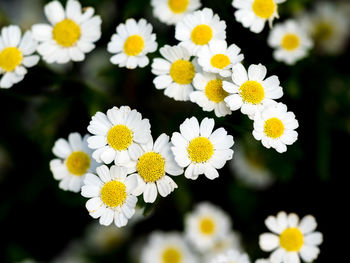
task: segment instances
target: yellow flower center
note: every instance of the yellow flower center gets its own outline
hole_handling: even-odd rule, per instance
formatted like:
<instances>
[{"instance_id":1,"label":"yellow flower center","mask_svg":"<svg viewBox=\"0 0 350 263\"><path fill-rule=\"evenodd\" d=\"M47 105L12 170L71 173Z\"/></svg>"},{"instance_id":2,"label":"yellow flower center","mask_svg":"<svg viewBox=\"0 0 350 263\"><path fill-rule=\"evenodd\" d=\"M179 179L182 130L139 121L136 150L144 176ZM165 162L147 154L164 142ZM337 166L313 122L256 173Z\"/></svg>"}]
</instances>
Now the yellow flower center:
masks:
<instances>
[{"instance_id":1,"label":"yellow flower center","mask_svg":"<svg viewBox=\"0 0 350 263\"><path fill-rule=\"evenodd\" d=\"M202 137L198 137L196 138L191 140L187 149L187 151L189 155L190 160L195 163L199 163L208 161L212 156L214 152L214 148L213 145L208 138Z\"/></svg>"},{"instance_id":2,"label":"yellow flower center","mask_svg":"<svg viewBox=\"0 0 350 263\"><path fill-rule=\"evenodd\" d=\"M114 149L120 151L125 150L129 147L133 140L133 134L131 130L125 125L120 124L115 126L110 129L107 135L107 141L110 146Z\"/></svg>"},{"instance_id":3,"label":"yellow flower center","mask_svg":"<svg viewBox=\"0 0 350 263\"><path fill-rule=\"evenodd\" d=\"M265 121L264 130L264 132L268 137L273 138L275 139L281 137L284 132L284 126L281 120L275 117L274 117Z\"/></svg>"},{"instance_id":4,"label":"yellow flower center","mask_svg":"<svg viewBox=\"0 0 350 263\"><path fill-rule=\"evenodd\" d=\"M54 27L52 32L53 36L53 39L60 45L64 47L70 47L76 44L76 43L79 39L81 35L81 31L80 26L70 19L65 19L62 21L57 23Z\"/></svg>"},{"instance_id":5,"label":"yellow flower center","mask_svg":"<svg viewBox=\"0 0 350 263\"><path fill-rule=\"evenodd\" d=\"M277 8L277 6L274 1L275 0L255 0L252 6L253 11L258 17L266 19L270 18L274 13Z\"/></svg>"},{"instance_id":6,"label":"yellow flower center","mask_svg":"<svg viewBox=\"0 0 350 263\"><path fill-rule=\"evenodd\" d=\"M228 56L223 54L217 54L212 57L210 62L213 67L217 68L222 69L226 67L231 63L230 60Z\"/></svg>"},{"instance_id":7,"label":"yellow flower center","mask_svg":"<svg viewBox=\"0 0 350 263\"><path fill-rule=\"evenodd\" d=\"M203 24L195 27L192 31L191 36L191 40L197 45L205 45L209 43L213 36L213 32L210 26Z\"/></svg>"},{"instance_id":8,"label":"yellow flower center","mask_svg":"<svg viewBox=\"0 0 350 263\"><path fill-rule=\"evenodd\" d=\"M101 190L101 200L108 206L114 208L114 207L121 206L125 201L127 196L126 192L126 188L125 184L119 181L114 181L116 180L105 183Z\"/></svg>"},{"instance_id":9,"label":"yellow flower center","mask_svg":"<svg viewBox=\"0 0 350 263\"><path fill-rule=\"evenodd\" d=\"M292 228L288 228L286 229L280 234L279 239L281 247L290 252L299 251L304 243L304 240L303 235L299 229L294 227Z\"/></svg>"},{"instance_id":10,"label":"yellow flower center","mask_svg":"<svg viewBox=\"0 0 350 263\"><path fill-rule=\"evenodd\" d=\"M144 154L139 158L137 165L137 170L139 174L144 180L146 182L155 182L161 178L165 173L165 161L163 157L158 153L153 152L149 152Z\"/></svg>"},{"instance_id":11,"label":"yellow flower center","mask_svg":"<svg viewBox=\"0 0 350 263\"><path fill-rule=\"evenodd\" d=\"M182 254L179 250L178 248L172 247L167 247L162 254L162 257L163 263L178 263L182 262Z\"/></svg>"},{"instance_id":12,"label":"yellow flower center","mask_svg":"<svg viewBox=\"0 0 350 263\"><path fill-rule=\"evenodd\" d=\"M168 5L172 12L177 13L181 13L185 12L189 4L189 0L169 0L168 3Z\"/></svg>"},{"instance_id":13,"label":"yellow flower center","mask_svg":"<svg viewBox=\"0 0 350 263\"><path fill-rule=\"evenodd\" d=\"M7 47L0 52L0 68L8 72L15 70L15 69L21 62L23 57L21 52L18 48L14 47Z\"/></svg>"},{"instance_id":14,"label":"yellow flower center","mask_svg":"<svg viewBox=\"0 0 350 263\"><path fill-rule=\"evenodd\" d=\"M315 27L315 29L313 35L313 36L316 41L324 41L329 39L332 37L334 30L334 26L330 23L332 22L321 21L323 22L319 22Z\"/></svg>"},{"instance_id":15,"label":"yellow flower center","mask_svg":"<svg viewBox=\"0 0 350 263\"><path fill-rule=\"evenodd\" d=\"M199 225L201 233L205 235L212 235L214 233L215 229L215 225L214 221L210 218L204 217L206 218L202 218Z\"/></svg>"},{"instance_id":16,"label":"yellow flower center","mask_svg":"<svg viewBox=\"0 0 350 263\"><path fill-rule=\"evenodd\" d=\"M225 99L228 94L223 88L222 81L221 79L217 79L213 80L210 80L207 84L205 88L205 94L208 98L210 100L217 103L221 102Z\"/></svg>"},{"instance_id":17,"label":"yellow flower center","mask_svg":"<svg viewBox=\"0 0 350 263\"><path fill-rule=\"evenodd\" d=\"M145 45L143 38L139 35L132 35L127 38L124 44L124 52L129 56L136 56L141 53L144 47L144 43Z\"/></svg>"},{"instance_id":18,"label":"yellow flower center","mask_svg":"<svg viewBox=\"0 0 350 263\"><path fill-rule=\"evenodd\" d=\"M264 89L260 83L256 81L246 81L246 82L242 84L239 90L239 93L245 103L258 104L264 99L265 95Z\"/></svg>"},{"instance_id":19,"label":"yellow flower center","mask_svg":"<svg viewBox=\"0 0 350 263\"><path fill-rule=\"evenodd\" d=\"M194 77L195 73L195 68L193 64L189 61L180 59L180 60L175 61L171 66L170 71L170 75L174 81L175 82L182 85L186 85L191 83Z\"/></svg>"},{"instance_id":20,"label":"yellow flower center","mask_svg":"<svg viewBox=\"0 0 350 263\"><path fill-rule=\"evenodd\" d=\"M76 152L72 152L66 160L66 164L68 171L72 174L79 176L84 175L87 171L90 166L91 160L89 156L84 152L80 151L74 151Z\"/></svg>"},{"instance_id":21,"label":"yellow flower center","mask_svg":"<svg viewBox=\"0 0 350 263\"><path fill-rule=\"evenodd\" d=\"M294 50L299 47L300 43L300 41L299 37L295 34L287 34L283 37L282 42L282 44L281 44L284 49L290 51Z\"/></svg>"}]
</instances>

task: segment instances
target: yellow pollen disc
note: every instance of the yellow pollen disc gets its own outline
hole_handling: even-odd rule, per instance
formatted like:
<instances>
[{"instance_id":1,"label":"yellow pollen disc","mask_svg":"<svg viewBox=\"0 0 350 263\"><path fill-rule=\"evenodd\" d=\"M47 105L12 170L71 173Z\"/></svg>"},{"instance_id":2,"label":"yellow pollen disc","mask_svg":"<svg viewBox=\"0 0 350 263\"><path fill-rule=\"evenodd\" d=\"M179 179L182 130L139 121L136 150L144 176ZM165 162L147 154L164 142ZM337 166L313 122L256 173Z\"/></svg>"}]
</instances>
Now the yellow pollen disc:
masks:
<instances>
[{"instance_id":1,"label":"yellow pollen disc","mask_svg":"<svg viewBox=\"0 0 350 263\"><path fill-rule=\"evenodd\" d=\"M9 72L15 70L15 69L21 62L23 57L21 52L18 48L14 47L7 47L0 52L0 68L1 68L5 71Z\"/></svg>"},{"instance_id":2,"label":"yellow pollen disc","mask_svg":"<svg viewBox=\"0 0 350 263\"><path fill-rule=\"evenodd\" d=\"M81 151L74 151L76 152L72 152L66 160L66 164L68 171L72 174L79 176L84 175L87 171L90 166L91 160L89 156L85 153Z\"/></svg>"},{"instance_id":3,"label":"yellow pollen disc","mask_svg":"<svg viewBox=\"0 0 350 263\"><path fill-rule=\"evenodd\" d=\"M314 39L319 42L320 41L324 41L329 39L332 37L334 30L334 26L332 26L331 22L328 22L328 24L325 20L324 22L319 22L315 27L315 29L313 35Z\"/></svg>"},{"instance_id":4,"label":"yellow pollen disc","mask_svg":"<svg viewBox=\"0 0 350 263\"><path fill-rule=\"evenodd\" d=\"M163 157L159 154L154 152L150 152L143 154L139 159L137 165L137 170L139 175L143 178L145 182L155 182L161 178L165 173L165 161Z\"/></svg>"},{"instance_id":5,"label":"yellow pollen disc","mask_svg":"<svg viewBox=\"0 0 350 263\"><path fill-rule=\"evenodd\" d=\"M246 82L242 84L239 90L239 93L245 103L258 104L264 99L265 95L264 89L260 83L256 81L246 81Z\"/></svg>"},{"instance_id":6,"label":"yellow pollen disc","mask_svg":"<svg viewBox=\"0 0 350 263\"><path fill-rule=\"evenodd\" d=\"M110 146L114 149L119 151L126 150L130 145L132 143L133 137L132 131L125 125L120 124L115 126L110 129L107 135L107 141Z\"/></svg>"},{"instance_id":7,"label":"yellow pollen disc","mask_svg":"<svg viewBox=\"0 0 350 263\"><path fill-rule=\"evenodd\" d=\"M62 21L57 23L54 27L52 32L53 36L53 39L60 45L64 47L70 47L76 44L76 43L79 39L81 35L81 31L80 26L70 19L65 19Z\"/></svg>"},{"instance_id":8,"label":"yellow pollen disc","mask_svg":"<svg viewBox=\"0 0 350 263\"><path fill-rule=\"evenodd\" d=\"M290 252L299 251L304 243L304 240L303 235L299 229L297 228L287 228L280 234L279 239L281 247Z\"/></svg>"},{"instance_id":9,"label":"yellow pollen disc","mask_svg":"<svg viewBox=\"0 0 350 263\"><path fill-rule=\"evenodd\" d=\"M208 82L205 88L205 94L208 98L210 100L217 103L222 102L228 95L228 93L223 89L222 84L222 80L220 79L216 79Z\"/></svg>"},{"instance_id":10,"label":"yellow pollen disc","mask_svg":"<svg viewBox=\"0 0 350 263\"><path fill-rule=\"evenodd\" d=\"M117 181L112 181L105 183L101 190L101 200L108 206L113 208L119 206L121 206L125 201L127 196L126 191L126 187L124 183Z\"/></svg>"},{"instance_id":11,"label":"yellow pollen disc","mask_svg":"<svg viewBox=\"0 0 350 263\"><path fill-rule=\"evenodd\" d=\"M181 13L185 12L189 4L189 0L169 0L168 3L168 5L172 12L177 13Z\"/></svg>"},{"instance_id":12,"label":"yellow pollen disc","mask_svg":"<svg viewBox=\"0 0 350 263\"><path fill-rule=\"evenodd\" d=\"M175 82L182 85L186 85L191 83L194 77L195 73L195 68L193 64L189 61L180 59L180 60L175 61L171 66L170 71L170 75L174 81Z\"/></svg>"},{"instance_id":13,"label":"yellow pollen disc","mask_svg":"<svg viewBox=\"0 0 350 263\"><path fill-rule=\"evenodd\" d=\"M275 118L271 118L265 121L264 129L264 133L269 137L274 139L278 138L283 135L284 130L284 126L281 120L277 118L273 117Z\"/></svg>"},{"instance_id":14,"label":"yellow pollen disc","mask_svg":"<svg viewBox=\"0 0 350 263\"><path fill-rule=\"evenodd\" d=\"M187 149L187 151L189 155L190 160L195 163L199 163L208 161L212 156L214 152L214 148L213 145L208 138L202 137L198 137L196 138L191 140Z\"/></svg>"},{"instance_id":15,"label":"yellow pollen disc","mask_svg":"<svg viewBox=\"0 0 350 263\"><path fill-rule=\"evenodd\" d=\"M258 17L266 19L271 18L277 8L277 6L274 1L275 0L255 0L252 6L253 11Z\"/></svg>"},{"instance_id":16,"label":"yellow pollen disc","mask_svg":"<svg viewBox=\"0 0 350 263\"><path fill-rule=\"evenodd\" d=\"M129 56L136 56L141 53L144 47L144 42L143 38L139 35L132 35L127 38L124 44L124 52Z\"/></svg>"},{"instance_id":17,"label":"yellow pollen disc","mask_svg":"<svg viewBox=\"0 0 350 263\"><path fill-rule=\"evenodd\" d=\"M191 40L197 45L205 45L209 43L213 36L213 32L210 26L203 24L195 27L192 31L191 36Z\"/></svg>"},{"instance_id":18,"label":"yellow pollen disc","mask_svg":"<svg viewBox=\"0 0 350 263\"><path fill-rule=\"evenodd\" d=\"M217 68L222 69L226 67L231 63L229 57L223 54L217 54L212 57L210 62L213 67Z\"/></svg>"},{"instance_id":19,"label":"yellow pollen disc","mask_svg":"<svg viewBox=\"0 0 350 263\"><path fill-rule=\"evenodd\" d=\"M167 247L162 254L163 263L180 263L182 260L182 255L178 248L172 247Z\"/></svg>"},{"instance_id":20,"label":"yellow pollen disc","mask_svg":"<svg viewBox=\"0 0 350 263\"><path fill-rule=\"evenodd\" d=\"M282 42L282 44L281 44L284 49L290 51L294 50L299 47L300 43L300 41L299 37L295 34L287 34L283 37Z\"/></svg>"},{"instance_id":21,"label":"yellow pollen disc","mask_svg":"<svg viewBox=\"0 0 350 263\"><path fill-rule=\"evenodd\" d=\"M215 224L211 218L202 218L200 222L200 230L202 234L207 235L212 235L214 233L215 229Z\"/></svg>"}]
</instances>

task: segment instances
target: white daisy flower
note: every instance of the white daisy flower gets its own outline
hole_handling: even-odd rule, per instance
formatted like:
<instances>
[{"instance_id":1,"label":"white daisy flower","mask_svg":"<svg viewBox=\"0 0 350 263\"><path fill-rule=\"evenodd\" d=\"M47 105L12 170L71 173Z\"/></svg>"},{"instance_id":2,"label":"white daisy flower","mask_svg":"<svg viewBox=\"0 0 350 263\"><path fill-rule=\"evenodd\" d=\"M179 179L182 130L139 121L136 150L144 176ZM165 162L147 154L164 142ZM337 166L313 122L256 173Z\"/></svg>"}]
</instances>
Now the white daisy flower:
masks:
<instances>
[{"instance_id":1,"label":"white daisy flower","mask_svg":"<svg viewBox=\"0 0 350 263\"><path fill-rule=\"evenodd\" d=\"M175 38L180 41L181 41L181 45L185 46L190 52L192 54L196 55L200 48L209 44L214 40L226 40L226 25L225 21L221 21L218 15L214 14L212 10L208 8L203 9L187 15L179 22L176 25Z\"/></svg>"},{"instance_id":2,"label":"white daisy flower","mask_svg":"<svg viewBox=\"0 0 350 263\"><path fill-rule=\"evenodd\" d=\"M241 49L237 45L233 44L228 47L226 41L216 40L210 42L208 46L204 46L198 53L198 64L202 67L204 71L213 73L217 73L224 77L229 77L232 73L231 68L235 65L240 62L244 59L244 55L240 53Z\"/></svg>"},{"instance_id":3,"label":"white daisy flower","mask_svg":"<svg viewBox=\"0 0 350 263\"><path fill-rule=\"evenodd\" d=\"M214 111L217 117L222 117L231 114L231 110L227 106L224 100L229 94L223 89L223 84L224 78L216 74L202 72L196 74L193 80L193 85L195 89L190 95L190 100L195 103L202 107L204 111Z\"/></svg>"},{"instance_id":4,"label":"white daisy flower","mask_svg":"<svg viewBox=\"0 0 350 263\"><path fill-rule=\"evenodd\" d=\"M113 221L117 227L122 227L126 225L128 221L134 214L137 201L137 197L131 194L137 186L137 179L135 175L127 176L127 172L125 168L113 165L110 169L104 164L96 169L97 176L91 173L87 174L82 187L81 193L84 197L91 198L86 202L86 207L90 215L94 218L99 218L99 224L109 226Z\"/></svg>"},{"instance_id":5,"label":"white daisy flower","mask_svg":"<svg viewBox=\"0 0 350 263\"><path fill-rule=\"evenodd\" d=\"M164 89L164 93L165 95L178 101L185 101L189 100L189 95L193 90L192 82L194 77L197 70L196 68L197 66L194 59L191 60L191 56L186 48L182 46L170 46L166 45L160 49L160 53L165 58L154 58L152 65L152 73L158 76L152 81L157 89Z\"/></svg>"},{"instance_id":6,"label":"white daisy flower","mask_svg":"<svg viewBox=\"0 0 350 263\"><path fill-rule=\"evenodd\" d=\"M185 173L185 178L196 180L200 174L204 174L208 179L216 179L219 175L217 169L221 169L225 165L226 161L232 159L233 153L232 147L234 143L232 135L227 135L225 128L220 128L213 131L214 125L214 119L204 118L200 125L197 118L193 117L189 119L187 118L180 126L180 133L177 132L173 133L171 140L174 146L171 148L175 156L175 160L180 167L186 168Z\"/></svg>"},{"instance_id":7,"label":"white daisy flower","mask_svg":"<svg viewBox=\"0 0 350 263\"><path fill-rule=\"evenodd\" d=\"M204 202L199 204L195 207L194 211L185 216L185 234L188 239L195 248L202 252L204 252L214 247L217 242L224 239L226 235L230 232L231 226L231 221L227 214L218 207L206 202Z\"/></svg>"},{"instance_id":8,"label":"white daisy flower","mask_svg":"<svg viewBox=\"0 0 350 263\"><path fill-rule=\"evenodd\" d=\"M276 217L274 216L270 216L265 220L265 224L269 230L274 233L265 233L260 235L259 240L259 244L262 250L270 252L273 251L270 257L270 261L276 263L284 262L295 263L300 263L299 255L304 262L312 262L317 258L320 251L318 247L323 242L323 237L322 233L313 231L318 227L314 217L310 215L306 216L299 221L299 217L293 213L287 214L284 212L279 212Z\"/></svg>"},{"instance_id":9,"label":"white daisy flower","mask_svg":"<svg viewBox=\"0 0 350 263\"><path fill-rule=\"evenodd\" d=\"M137 160L137 158L142 151L141 145L147 143L151 136L150 129L150 124L148 119L142 119L142 115L135 110L131 110L129 106L123 106L119 108L115 107L108 110L106 114L98 112L93 116L88 127L88 131L93 134L88 140L88 145L91 149L95 149L92 155L98 163L104 162L104 163L109 164L114 161L116 165L122 165L126 167L133 167L131 160Z\"/></svg>"},{"instance_id":10,"label":"white daisy flower","mask_svg":"<svg viewBox=\"0 0 350 263\"><path fill-rule=\"evenodd\" d=\"M144 19L140 19L137 23L134 19L131 18L126 20L125 24L119 24L116 30L116 34L113 34L111 40L108 44L107 52L114 54L110 60L112 64L120 65L118 67L126 67L129 69L133 69L137 67L143 68L149 64L149 60L147 56L148 53L152 53L156 51L158 46L156 39L156 35L152 32L153 28L151 24Z\"/></svg>"},{"instance_id":11,"label":"white daisy flower","mask_svg":"<svg viewBox=\"0 0 350 263\"><path fill-rule=\"evenodd\" d=\"M249 66L248 73L242 64L236 64L232 70L232 81L233 83L225 81L223 84L223 89L230 94L224 99L230 109L234 111L240 109L242 113L248 115L249 119L254 119L255 114L261 111L265 106L275 102L272 100L281 98L283 94L282 87L280 87L280 82L277 76L274 75L266 78L267 68L261 64L255 65L254 64Z\"/></svg>"},{"instance_id":12,"label":"white daisy flower","mask_svg":"<svg viewBox=\"0 0 350 263\"><path fill-rule=\"evenodd\" d=\"M267 148L273 147L277 152L282 153L287 151L286 145L291 145L297 140L298 134L295 130L299 126L298 122L295 118L295 114L291 112L287 112L287 106L282 103L275 103L268 106L261 112L255 115L253 135L255 139L261 141L263 145Z\"/></svg>"},{"instance_id":13,"label":"white daisy flower","mask_svg":"<svg viewBox=\"0 0 350 263\"><path fill-rule=\"evenodd\" d=\"M238 9L235 13L235 17L237 21L241 23L245 28L249 28L251 32L260 33L264 28L266 20L270 22L270 27L272 27L272 23L274 19L279 17L278 14L278 4L285 2L287 0L233 0L232 5L237 9Z\"/></svg>"},{"instance_id":14,"label":"white daisy flower","mask_svg":"<svg viewBox=\"0 0 350 263\"><path fill-rule=\"evenodd\" d=\"M92 150L88 148L87 140L90 136L86 135L82 138L79 133L70 133L68 137L68 141L62 138L61 138L56 141L52 150L55 156L59 157L50 161L50 169L53 175L56 180L60 181L59 186L61 189L75 192L79 192L84 180L87 173L96 171L97 163L91 157Z\"/></svg>"},{"instance_id":15,"label":"white daisy flower","mask_svg":"<svg viewBox=\"0 0 350 263\"><path fill-rule=\"evenodd\" d=\"M37 42L32 38L32 34L30 31L26 31L22 38L20 28L15 25L10 25L2 28L0 36L0 88L9 88L18 82L22 81L27 72L26 68L35 66L39 60L39 56L33 54L36 50L37 46Z\"/></svg>"},{"instance_id":16,"label":"white daisy flower","mask_svg":"<svg viewBox=\"0 0 350 263\"><path fill-rule=\"evenodd\" d=\"M312 41L305 30L297 22L292 20L289 20L283 23L275 25L271 31L268 37L268 43L270 47L275 48L273 55L274 59L278 61L284 62L289 65L293 65L299 60L307 56L308 51L313 46Z\"/></svg>"},{"instance_id":17,"label":"white daisy flower","mask_svg":"<svg viewBox=\"0 0 350 263\"><path fill-rule=\"evenodd\" d=\"M72 61L83 61L85 58L85 53L91 52L95 47L94 42L100 39L101 33L101 20L100 16L94 16L94 8L89 7L82 9L80 2L76 0L68 0L66 6L65 10L59 1L52 1L45 5L44 10L45 14L51 25L47 24L37 24L32 26L33 36L40 43L37 49L39 53L47 63L58 63L63 64Z\"/></svg>"},{"instance_id":18,"label":"white daisy flower","mask_svg":"<svg viewBox=\"0 0 350 263\"><path fill-rule=\"evenodd\" d=\"M142 250L141 255L140 262L143 263L194 263L198 262L196 257L189 248L187 244L181 234L175 232L165 233L159 232L155 232L150 236L148 241Z\"/></svg>"},{"instance_id":19,"label":"white daisy flower","mask_svg":"<svg viewBox=\"0 0 350 263\"><path fill-rule=\"evenodd\" d=\"M242 253L236 250L234 250L232 249L220 255L219 255L212 260L211 263L233 263L231 262L238 263L250 263L250 261L248 256L246 253Z\"/></svg>"},{"instance_id":20,"label":"white daisy flower","mask_svg":"<svg viewBox=\"0 0 350 263\"><path fill-rule=\"evenodd\" d=\"M270 263L272 262L268 259L258 259L254 262L257 263Z\"/></svg>"},{"instance_id":21,"label":"white daisy flower","mask_svg":"<svg viewBox=\"0 0 350 263\"><path fill-rule=\"evenodd\" d=\"M153 8L153 12L154 16L158 18L162 22L168 25L174 25L178 22L182 20L185 15L191 13L197 9L200 8L201 4L200 0L151 0L151 4Z\"/></svg>"}]
</instances>

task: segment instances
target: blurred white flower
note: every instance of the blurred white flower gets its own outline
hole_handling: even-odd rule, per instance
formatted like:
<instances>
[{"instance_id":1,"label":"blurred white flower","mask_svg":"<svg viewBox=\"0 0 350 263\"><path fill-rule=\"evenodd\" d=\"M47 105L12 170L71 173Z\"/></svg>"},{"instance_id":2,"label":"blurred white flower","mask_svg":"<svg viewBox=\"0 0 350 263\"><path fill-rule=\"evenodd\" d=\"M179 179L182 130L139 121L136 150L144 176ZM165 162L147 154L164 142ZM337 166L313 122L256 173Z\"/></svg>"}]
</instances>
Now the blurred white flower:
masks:
<instances>
[{"instance_id":1,"label":"blurred white flower","mask_svg":"<svg viewBox=\"0 0 350 263\"><path fill-rule=\"evenodd\" d=\"M242 253L236 250L233 250L233 249L219 255L212 259L211 263L233 263L231 262L238 263L250 263L250 261L248 256L246 253Z\"/></svg>"}]
</instances>

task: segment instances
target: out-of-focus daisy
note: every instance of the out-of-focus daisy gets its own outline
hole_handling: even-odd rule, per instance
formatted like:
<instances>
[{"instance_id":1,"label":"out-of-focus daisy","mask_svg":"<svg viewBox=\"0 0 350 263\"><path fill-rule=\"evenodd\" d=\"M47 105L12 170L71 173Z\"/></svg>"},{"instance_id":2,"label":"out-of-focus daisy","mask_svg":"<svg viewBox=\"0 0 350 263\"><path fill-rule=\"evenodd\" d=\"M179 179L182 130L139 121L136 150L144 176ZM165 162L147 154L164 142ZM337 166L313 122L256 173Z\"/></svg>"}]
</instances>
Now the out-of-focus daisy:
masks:
<instances>
[{"instance_id":1,"label":"out-of-focus daisy","mask_svg":"<svg viewBox=\"0 0 350 263\"><path fill-rule=\"evenodd\" d=\"M200 48L209 44L214 40L226 40L226 24L224 21L220 21L219 15L214 14L212 10L208 8L204 8L191 14L186 15L181 21L176 24L175 38L180 41L182 46L183 45L189 50L191 54L196 55Z\"/></svg>"},{"instance_id":2,"label":"out-of-focus daisy","mask_svg":"<svg viewBox=\"0 0 350 263\"><path fill-rule=\"evenodd\" d=\"M293 213L287 214L284 212L279 212L276 217L274 216L270 216L265 220L265 224L269 230L274 233L265 233L260 235L259 242L261 249L268 252L273 251L270 257L271 262L281 262L300 263L299 255L304 262L312 262L317 258L320 251L318 247L323 241L323 234L315 231L317 224L315 218L309 214L299 221L299 217Z\"/></svg>"},{"instance_id":3,"label":"out-of-focus daisy","mask_svg":"<svg viewBox=\"0 0 350 263\"><path fill-rule=\"evenodd\" d=\"M71 133L68 137L68 141L62 138L61 138L56 141L52 150L57 159L53 159L50 163L50 169L52 172L55 179L60 181L59 186L61 189L75 192L79 192L84 180L87 173L96 171L97 163L91 157L92 150L88 148L87 139L90 137L86 134L83 139L79 133Z\"/></svg>"},{"instance_id":4,"label":"out-of-focus daisy","mask_svg":"<svg viewBox=\"0 0 350 263\"><path fill-rule=\"evenodd\" d=\"M250 263L250 261L248 256L246 253L242 253L236 250L234 250L232 249L220 255L219 255L212 260L211 263L233 263L231 262L238 263Z\"/></svg>"},{"instance_id":5,"label":"out-of-focus daisy","mask_svg":"<svg viewBox=\"0 0 350 263\"><path fill-rule=\"evenodd\" d=\"M152 73L158 76L152 81L157 89L164 89L164 94L169 97L179 101L185 101L189 100L189 95L193 90L192 82L196 72L196 64L194 60L191 60L191 56L186 48L182 46L170 46L166 45L160 49L160 53L165 58L155 58L152 64Z\"/></svg>"},{"instance_id":6,"label":"out-of-focus daisy","mask_svg":"<svg viewBox=\"0 0 350 263\"><path fill-rule=\"evenodd\" d=\"M258 259L254 262L257 263L270 263L272 262L268 259Z\"/></svg>"},{"instance_id":7,"label":"out-of-focus daisy","mask_svg":"<svg viewBox=\"0 0 350 263\"><path fill-rule=\"evenodd\" d=\"M101 33L101 20L100 16L94 15L94 10L92 7L82 8L80 2L76 0L67 0L66 8L65 10L59 1L52 1L45 5L44 12L51 25L45 24L37 24L32 26L33 36L40 43L37 49L39 53L47 63L58 63L62 64L70 61L83 61L85 58L85 53L91 52L95 47L94 42L100 39Z\"/></svg>"},{"instance_id":8,"label":"out-of-focus daisy","mask_svg":"<svg viewBox=\"0 0 350 263\"><path fill-rule=\"evenodd\" d=\"M194 11L199 8L201 4L200 0L151 0L151 4L153 8L153 12L154 16L158 18L162 22L169 25L173 25L182 20L185 15Z\"/></svg>"},{"instance_id":9,"label":"out-of-focus daisy","mask_svg":"<svg viewBox=\"0 0 350 263\"><path fill-rule=\"evenodd\" d=\"M179 166L184 168L187 167L185 171L185 177L193 180L197 179L200 174L204 174L208 179L216 179L219 175L217 169L221 169L225 165L226 161L232 159L233 153L232 147L234 143L232 135L227 135L225 128L220 128L213 131L214 125L214 119L204 118L200 125L197 118L193 117L189 119L187 118L180 126L180 133L178 132L173 133L171 140L174 146L171 148L175 156L175 160Z\"/></svg>"},{"instance_id":10,"label":"out-of-focus daisy","mask_svg":"<svg viewBox=\"0 0 350 263\"><path fill-rule=\"evenodd\" d=\"M114 161L116 165L123 165L126 167L134 166L131 160L136 160L139 154L142 152L141 145L147 143L150 138L150 124L148 119L142 119L142 115L135 110L131 110L129 106L121 106L120 108L114 107L108 110L106 114L98 112L93 116L88 127L88 131L93 134L88 140L88 145L91 149L95 149L92 155L99 163L103 162L109 164Z\"/></svg>"},{"instance_id":11,"label":"out-of-focus daisy","mask_svg":"<svg viewBox=\"0 0 350 263\"><path fill-rule=\"evenodd\" d=\"M313 45L312 41L304 28L295 21L293 20L289 20L283 23L275 25L271 31L268 38L268 42L269 46L275 49L273 56L275 60L284 62L289 65L293 65L299 60L307 56L308 51Z\"/></svg>"},{"instance_id":12,"label":"out-of-focus daisy","mask_svg":"<svg viewBox=\"0 0 350 263\"><path fill-rule=\"evenodd\" d=\"M211 42L208 46L203 47L198 53L198 64L203 67L203 70L207 72L216 73L220 74L223 77L228 77L232 74L231 68L238 63L242 61L244 57L243 54L240 54L241 49L237 45L233 44L228 47L226 41L216 40Z\"/></svg>"},{"instance_id":13,"label":"out-of-focus daisy","mask_svg":"<svg viewBox=\"0 0 350 263\"><path fill-rule=\"evenodd\" d=\"M278 14L278 4L285 2L287 0L233 0L232 5L237 9L238 9L235 13L235 17L237 21L241 23L245 28L249 28L252 32L256 33L260 33L263 29L266 21L269 21L271 27L272 27L272 23L274 19L279 17Z\"/></svg>"},{"instance_id":14,"label":"out-of-focus daisy","mask_svg":"<svg viewBox=\"0 0 350 263\"><path fill-rule=\"evenodd\" d=\"M198 258L194 255L188 247L188 246L181 234L174 232L166 233L158 232L154 232L149 238L148 242L146 244L143 248L141 254L140 262L143 263L196 263Z\"/></svg>"},{"instance_id":15,"label":"out-of-focus daisy","mask_svg":"<svg viewBox=\"0 0 350 263\"><path fill-rule=\"evenodd\" d=\"M126 67L130 69L133 69L137 67L144 67L149 64L149 60L146 55L153 52L157 50L158 45L156 41L156 35L152 33L153 28L151 24L147 23L146 19L141 19L137 22L131 18L126 20L125 24L120 24L116 29L116 34L113 34L111 40L108 44L108 51L114 55L110 58L111 63L118 65L121 67Z\"/></svg>"},{"instance_id":16,"label":"out-of-focus daisy","mask_svg":"<svg viewBox=\"0 0 350 263\"><path fill-rule=\"evenodd\" d=\"M287 112L287 106L282 103L275 103L268 106L263 110L255 115L253 135L255 139L261 141L263 145L267 148L271 147L275 149L280 153L288 151L286 145L291 145L297 140L298 134L295 130L299 126L298 122L295 118L295 114L291 112Z\"/></svg>"},{"instance_id":17,"label":"out-of-focus daisy","mask_svg":"<svg viewBox=\"0 0 350 263\"><path fill-rule=\"evenodd\" d=\"M225 81L223 85L224 90L230 94L230 95L225 98L225 101L231 110L236 110L241 109L241 113L248 115L249 119L254 119L256 112L260 112L263 108L265 106L272 103L274 99L278 99L282 97L283 93L278 77L274 75L266 78L267 68L261 64L255 65L250 65L247 72L242 64L238 64L232 68L232 81L233 83Z\"/></svg>"},{"instance_id":18,"label":"out-of-focus daisy","mask_svg":"<svg viewBox=\"0 0 350 263\"><path fill-rule=\"evenodd\" d=\"M32 38L32 34L30 31L26 31L22 38L21 31L19 27L15 25L10 25L10 26L2 28L0 36L0 88L9 88L18 82L22 81L27 72L27 67L32 67L37 64L39 60L39 56L33 54L37 47L37 42Z\"/></svg>"}]
</instances>

